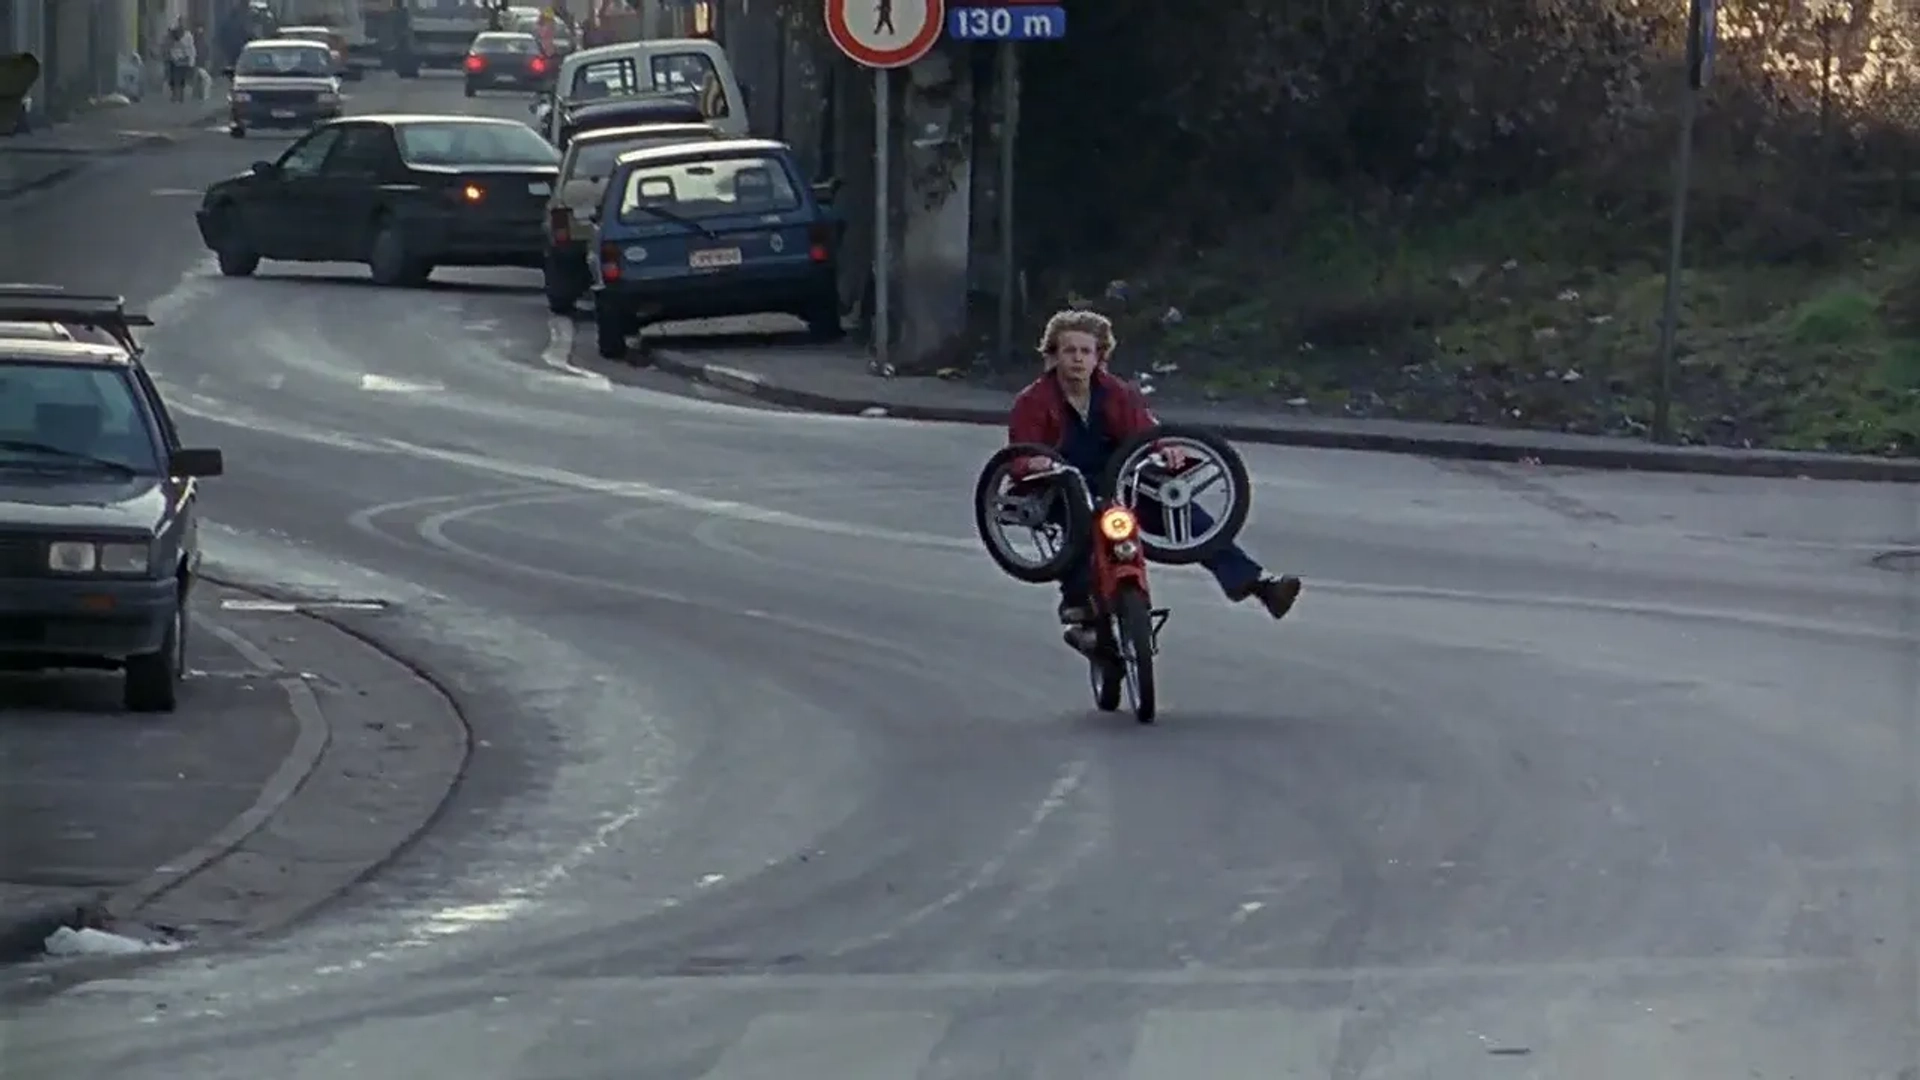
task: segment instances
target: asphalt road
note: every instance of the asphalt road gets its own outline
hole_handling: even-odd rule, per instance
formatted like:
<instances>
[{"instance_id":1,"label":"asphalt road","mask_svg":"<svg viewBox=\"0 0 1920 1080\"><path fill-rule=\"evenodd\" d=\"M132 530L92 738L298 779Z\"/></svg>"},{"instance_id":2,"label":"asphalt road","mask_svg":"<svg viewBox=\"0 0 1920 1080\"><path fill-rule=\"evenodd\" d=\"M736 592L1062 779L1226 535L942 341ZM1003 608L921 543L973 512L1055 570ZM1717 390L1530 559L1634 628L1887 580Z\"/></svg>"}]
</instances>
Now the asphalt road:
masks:
<instances>
[{"instance_id":1,"label":"asphalt road","mask_svg":"<svg viewBox=\"0 0 1920 1080\"><path fill-rule=\"evenodd\" d=\"M476 727L477 765L443 827L341 914L243 955L205 957L38 1003L6 1035L20 1075L170 1078L696 1079L1505 1078L1872 1077L1920 1063L1916 1005L1916 578L1867 565L1920 530L1910 489L1449 466L1389 456L1247 448L1260 499L1246 546L1310 584L1285 624L1222 603L1198 573L1165 572L1157 590L1171 606L1158 727L1090 714L1083 671L1057 639L1051 594L1001 577L973 541L966 497L994 430L752 410L593 379L560 366L531 274L452 272L421 293L373 289L360 268L268 267L258 280L221 281L198 252L184 189L244 166L263 146L210 135L0 209L32 266L1 273L112 285L151 303L154 364L193 436L226 449L230 473L210 495L215 560L228 572L298 590L395 601L396 644L455 687ZM518 113L519 100L462 101L455 81L364 85L359 105Z\"/></svg>"}]
</instances>

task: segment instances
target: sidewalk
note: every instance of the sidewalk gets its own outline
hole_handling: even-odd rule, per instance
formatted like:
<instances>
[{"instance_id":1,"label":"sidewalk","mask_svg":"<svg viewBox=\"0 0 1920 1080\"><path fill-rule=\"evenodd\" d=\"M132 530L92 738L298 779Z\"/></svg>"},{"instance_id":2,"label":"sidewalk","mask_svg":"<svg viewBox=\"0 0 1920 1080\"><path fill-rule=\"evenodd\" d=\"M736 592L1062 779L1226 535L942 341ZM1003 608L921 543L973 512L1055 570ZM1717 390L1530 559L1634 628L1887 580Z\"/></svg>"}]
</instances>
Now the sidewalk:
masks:
<instances>
[{"instance_id":1,"label":"sidewalk","mask_svg":"<svg viewBox=\"0 0 1920 1080\"><path fill-rule=\"evenodd\" d=\"M38 128L25 134L0 137L0 201L58 183L85 167L91 159L173 142L214 121L225 112L225 101L212 99L174 103L162 96L124 104L97 106L60 124Z\"/></svg>"},{"instance_id":2,"label":"sidewalk","mask_svg":"<svg viewBox=\"0 0 1920 1080\"><path fill-rule=\"evenodd\" d=\"M9 780L0 789L0 964L38 956L48 935L60 925L115 929L129 936L195 938L271 927L297 916L347 888L425 826L454 783L465 760L466 730L439 691L351 635L311 617L282 610L234 610L228 605L258 603L251 596L205 582L195 604L190 675L178 713L141 717L117 711L118 679L94 674L9 676L0 685L0 758Z\"/></svg>"},{"instance_id":3,"label":"sidewalk","mask_svg":"<svg viewBox=\"0 0 1920 1080\"><path fill-rule=\"evenodd\" d=\"M1920 483L1920 460L1779 451L1663 446L1631 439L1388 420L1356 420L1281 413L1247 406L1166 403L1155 408L1165 423L1205 425L1237 441L1322 448L1390 452L1435 457L1604 469L1887 482ZM650 332L649 358L661 370L776 403L821 412L877 415L1004 426L1012 394L1000 390L930 377L883 378L868 373L868 356L844 346L745 343L736 335L719 335L710 349L693 335L662 335L657 343ZM591 334L576 336L576 349L592 353ZM588 368L604 366L595 356L574 359Z\"/></svg>"}]
</instances>

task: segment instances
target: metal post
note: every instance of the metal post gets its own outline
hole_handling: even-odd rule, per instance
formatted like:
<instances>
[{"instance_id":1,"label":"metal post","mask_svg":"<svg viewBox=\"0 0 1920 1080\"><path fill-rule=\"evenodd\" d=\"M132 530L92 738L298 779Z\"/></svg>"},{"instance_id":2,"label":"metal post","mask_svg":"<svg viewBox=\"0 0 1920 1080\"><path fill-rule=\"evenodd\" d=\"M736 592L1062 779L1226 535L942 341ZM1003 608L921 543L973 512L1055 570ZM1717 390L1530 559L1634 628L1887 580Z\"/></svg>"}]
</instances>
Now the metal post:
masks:
<instances>
[{"instance_id":1,"label":"metal post","mask_svg":"<svg viewBox=\"0 0 1920 1080\"><path fill-rule=\"evenodd\" d=\"M999 60L999 82L1003 98L1000 157L1000 191L999 195L1001 276L998 317L997 356L1003 361L1013 356L1013 337L1018 277L1015 252L1015 206L1016 156L1020 93L1018 48L1013 41L1001 42Z\"/></svg>"},{"instance_id":2,"label":"metal post","mask_svg":"<svg viewBox=\"0 0 1920 1080\"><path fill-rule=\"evenodd\" d=\"M1675 161L1668 258L1657 358L1657 377L1652 428L1653 439L1660 443L1672 442L1672 401L1676 344L1679 314L1685 219L1690 181L1691 153L1699 93L1697 88L1689 86L1683 90L1679 141Z\"/></svg>"},{"instance_id":3,"label":"metal post","mask_svg":"<svg viewBox=\"0 0 1920 1080\"><path fill-rule=\"evenodd\" d=\"M892 338L891 305L891 211L890 187L892 163L891 128L891 70L877 69L875 73L875 211L873 340L876 366L884 369L890 362Z\"/></svg>"}]
</instances>

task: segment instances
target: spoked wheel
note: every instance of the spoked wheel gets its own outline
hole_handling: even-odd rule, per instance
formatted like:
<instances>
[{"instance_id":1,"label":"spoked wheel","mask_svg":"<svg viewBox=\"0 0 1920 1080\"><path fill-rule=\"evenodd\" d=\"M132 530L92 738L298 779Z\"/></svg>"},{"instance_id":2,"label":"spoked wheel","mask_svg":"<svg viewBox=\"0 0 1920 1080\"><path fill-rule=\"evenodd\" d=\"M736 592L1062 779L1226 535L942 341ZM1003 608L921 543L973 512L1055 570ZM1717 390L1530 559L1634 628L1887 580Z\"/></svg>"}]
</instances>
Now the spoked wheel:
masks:
<instances>
[{"instance_id":1,"label":"spoked wheel","mask_svg":"<svg viewBox=\"0 0 1920 1080\"><path fill-rule=\"evenodd\" d=\"M1122 683L1137 720L1144 724L1154 723L1157 711L1154 661L1155 653L1155 636L1154 617L1147 594L1133 585L1123 585L1117 594L1112 622L1118 672L1122 678L1113 681Z\"/></svg>"}]
</instances>

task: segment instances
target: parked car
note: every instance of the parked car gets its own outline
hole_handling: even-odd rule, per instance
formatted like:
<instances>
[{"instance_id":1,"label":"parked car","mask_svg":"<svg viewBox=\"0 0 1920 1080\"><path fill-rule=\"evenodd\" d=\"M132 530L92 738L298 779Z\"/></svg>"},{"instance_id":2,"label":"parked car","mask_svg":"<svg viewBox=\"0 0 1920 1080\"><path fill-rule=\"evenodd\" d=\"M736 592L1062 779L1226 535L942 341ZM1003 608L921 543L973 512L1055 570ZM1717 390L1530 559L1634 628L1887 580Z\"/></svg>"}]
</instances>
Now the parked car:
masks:
<instances>
[{"instance_id":1,"label":"parked car","mask_svg":"<svg viewBox=\"0 0 1920 1080\"><path fill-rule=\"evenodd\" d=\"M324 44L303 39L273 39L248 43L225 72L229 80L229 133L235 138L244 138L250 130L270 128L306 129L340 115L342 107L341 87Z\"/></svg>"},{"instance_id":2,"label":"parked car","mask_svg":"<svg viewBox=\"0 0 1920 1080\"><path fill-rule=\"evenodd\" d=\"M0 666L11 670L104 669L122 672L124 705L129 711L170 712L177 704L189 635L188 599L200 570L198 480L221 475L225 465L219 450L184 447L160 394L142 364L132 329L152 322L127 311L120 297L79 295L48 286L0 286Z\"/></svg>"},{"instance_id":3,"label":"parked car","mask_svg":"<svg viewBox=\"0 0 1920 1080\"><path fill-rule=\"evenodd\" d=\"M836 271L844 223L829 205L839 185L833 179L809 186L787 144L761 139L721 139L629 151L620 155L601 201L592 271L598 352L610 360L626 356L626 340L648 322L784 312L801 318L818 339L837 337L842 330Z\"/></svg>"},{"instance_id":4,"label":"parked car","mask_svg":"<svg viewBox=\"0 0 1920 1080\"><path fill-rule=\"evenodd\" d=\"M672 123L592 129L574 136L562 158L556 188L546 207L546 255L543 267L544 290L551 311L558 314L570 313L592 285L587 259L595 220L608 178L612 175L617 158L626 151L720 138L719 131L707 123Z\"/></svg>"},{"instance_id":5,"label":"parked car","mask_svg":"<svg viewBox=\"0 0 1920 1080\"><path fill-rule=\"evenodd\" d=\"M530 34L499 32L488 32L476 36L464 62L466 97L473 98L482 89L516 89L524 91L538 90L548 85L553 77L553 60L541 52L539 42Z\"/></svg>"},{"instance_id":6,"label":"parked car","mask_svg":"<svg viewBox=\"0 0 1920 1080\"><path fill-rule=\"evenodd\" d=\"M251 276L262 260L367 262L376 283L398 286L423 285L436 266L542 266L545 247L542 215L557 176L559 153L521 122L483 117L416 115L356 115L326 123L296 142L276 160L256 162L250 170L209 186L196 217L202 237L226 276Z\"/></svg>"}]
</instances>

